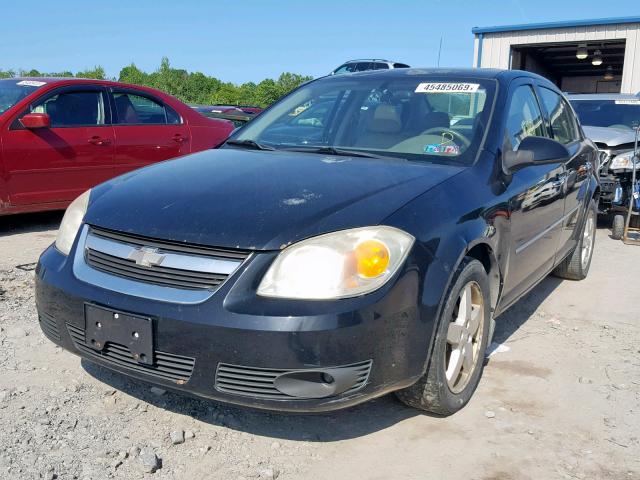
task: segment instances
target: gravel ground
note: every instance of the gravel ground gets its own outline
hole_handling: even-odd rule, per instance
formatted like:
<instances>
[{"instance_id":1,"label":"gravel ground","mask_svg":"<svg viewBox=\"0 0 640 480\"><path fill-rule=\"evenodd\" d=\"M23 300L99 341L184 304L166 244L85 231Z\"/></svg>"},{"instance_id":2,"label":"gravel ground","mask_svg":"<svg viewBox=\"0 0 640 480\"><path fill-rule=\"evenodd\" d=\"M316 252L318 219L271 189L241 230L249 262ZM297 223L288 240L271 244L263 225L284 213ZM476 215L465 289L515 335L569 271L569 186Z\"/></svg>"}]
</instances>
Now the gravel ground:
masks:
<instances>
[{"instance_id":1,"label":"gravel ground","mask_svg":"<svg viewBox=\"0 0 640 480\"><path fill-rule=\"evenodd\" d=\"M159 391L89 363L52 345L38 329L33 296L33 265L39 253L53 241L60 213L0 218L0 479L137 479L303 479L470 479L485 480L546 479L640 479L640 335L637 296L640 249L611 240L608 231L600 228L590 278L580 283L549 278L499 319L495 339L500 346L490 358L477 393L465 410L447 419L427 416L403 406L391 395L345 411L319 415L283 415L258 412Z\"/></svg>"}]
</instances>

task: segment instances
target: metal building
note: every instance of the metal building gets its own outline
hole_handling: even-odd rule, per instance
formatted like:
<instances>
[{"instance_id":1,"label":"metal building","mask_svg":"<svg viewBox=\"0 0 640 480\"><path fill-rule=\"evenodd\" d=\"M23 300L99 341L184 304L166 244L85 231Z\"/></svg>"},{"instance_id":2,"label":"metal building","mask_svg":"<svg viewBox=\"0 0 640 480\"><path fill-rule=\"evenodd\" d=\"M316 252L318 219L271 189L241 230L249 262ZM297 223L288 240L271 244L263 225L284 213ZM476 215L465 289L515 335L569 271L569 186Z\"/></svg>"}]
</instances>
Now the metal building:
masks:
<instances>
[{"instance_id":1,"label":"metal building","mask_svg":"<svg viewBox=\"0 0 640 480\"><path fill-rule=\"evenodd\" d=\"M550 79L564 91L578 93L640 93L640 17L614 18L502 26L471 29L474 36L474 66L486 68L521 69L538 73Z\"/></svg>"}]
</instances>

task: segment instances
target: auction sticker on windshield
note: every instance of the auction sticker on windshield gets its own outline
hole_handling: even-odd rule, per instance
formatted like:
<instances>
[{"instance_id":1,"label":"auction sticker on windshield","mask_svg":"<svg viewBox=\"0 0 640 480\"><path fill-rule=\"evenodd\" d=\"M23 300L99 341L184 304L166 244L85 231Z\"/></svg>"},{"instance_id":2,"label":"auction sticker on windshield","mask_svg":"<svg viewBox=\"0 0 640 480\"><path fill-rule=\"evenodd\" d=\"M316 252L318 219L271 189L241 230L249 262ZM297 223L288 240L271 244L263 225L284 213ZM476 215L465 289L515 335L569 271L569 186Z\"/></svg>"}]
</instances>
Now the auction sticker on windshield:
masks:
<instances>
[{"instance_id":1,"label":"auction sticker on windshield","mask_svg":"<svg viewBox=\"0 0 640 480\"><path fill-rule=\"evenodd\" d=\"M46 82L40 81L26 80L22 80L24 81L17 82L17 85L24 86L31 86L38 87L42 86L46 84Z\"/></svg>"},{"instance_id":2,"label":"auction sticker on windshield","mask_svg":"<svg viewBox=\"0 0 640 480\"><path fill-rule=\"evenodd\" d=\"M415 93L473 93L477 91L480 85L476 83L459 83L455 82L437 83L431 83L425 82L418 85L415 90Z\"/></svg>"},{"instance_id":3,"label":"auction sticker on windshield","mask_svg":"<svg viewBox=\"0 0 640 480\"><path fill-rule=\"evenodd\" d=\"M640 105L640 100L628 99L624 99L622 100L615 100L615 104L630 105Z\"/></svg>"}]
</instances>

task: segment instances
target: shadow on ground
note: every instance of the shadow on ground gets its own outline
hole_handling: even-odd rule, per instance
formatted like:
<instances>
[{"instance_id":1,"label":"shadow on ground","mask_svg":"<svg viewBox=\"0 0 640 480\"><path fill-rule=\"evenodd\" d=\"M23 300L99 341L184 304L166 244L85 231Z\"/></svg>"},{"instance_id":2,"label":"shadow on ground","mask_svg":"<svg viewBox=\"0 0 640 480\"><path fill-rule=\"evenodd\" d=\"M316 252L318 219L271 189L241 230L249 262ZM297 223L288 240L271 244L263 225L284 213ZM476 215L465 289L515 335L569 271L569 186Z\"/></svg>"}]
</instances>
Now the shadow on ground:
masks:
<instances>
[{"instance_id":1,"label":"shadow on ground","mask_svg":"<svg viewBox=\"0 0 640 480\"><path fill-rule=\"evenodd\" d=\"M562 282L572 280L564 280L550 275L539 283L536 287L505 312L496 319L496 326L494 334L493 341L497 343L506 343L536 311L539 307L553 292Z\"/></svg>"},{"instance_id":2,"label":"shadow on ground","mask_svg":"<svg viewBox=\"0 0 640 480\"><path fill-rule=\"evenodd\" d=\"M53 211L51 212L45 212L0 216L0 237L9 236L15 234L49 231L53 229L57 229L62 219L64 211Z\"/></svg>"},{"instance_id":3,"label":"shadow on ground","mask_svg":"<svg viewBox=\"0 0 640 480\"><path fill-rule=\"evenodd\" d=\"M83 359L81 363L85 371L98 380L137 399L174 413L190 416L198 421L213 425L224 426L232 429L266 437L317 442L329 442L359 437L382 430L421 413L400 403L392 394L348 409L332 412L313 414L294 414L262 411L226 405L210 400L201 399L170 391L160 396L153 394L145 383L136 381Z\"/></svg>"},{"instance_id":4,"label":"shadow on ground","mask_svg":"<svg viewBox=\"0 0 640 480\"><path fill-rule=\"evenodd\" d=\"M82 367L93 377L131 396L160 408L182 415L188 415L199 421L214 425L222 425L236 430L273 438L319 442L329 442L355 438L383 430L407 419L424 413L403 405L391 394L364 404L339 411L319 414L300 414L274 413L224 405L213 401L190 397L178 392L168 392L160 397L151 393L148 384L129 379L123 375L82 359ZM504 343L527 321L540 305L555 289L563 281L554 277L548 277L497 320L494 341Z\"/></svg>"}]
</instances>

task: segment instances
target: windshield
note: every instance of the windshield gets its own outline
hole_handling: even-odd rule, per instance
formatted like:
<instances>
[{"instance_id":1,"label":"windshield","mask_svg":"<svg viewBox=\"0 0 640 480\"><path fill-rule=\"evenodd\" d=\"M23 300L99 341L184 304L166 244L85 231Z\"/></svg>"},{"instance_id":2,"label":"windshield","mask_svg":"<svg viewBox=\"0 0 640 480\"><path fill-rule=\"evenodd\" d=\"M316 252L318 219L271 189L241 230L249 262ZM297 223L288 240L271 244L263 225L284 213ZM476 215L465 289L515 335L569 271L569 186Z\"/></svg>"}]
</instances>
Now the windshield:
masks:
<instances>
[{"instance_id":1,"label":"windshield","mask_svg":"<svg viewBox=\"0 0 640 480\"><path fill-rule=\"evenodd\" d=\"M470 164L474 162L491 112L496 85L495 80L419 75L365 75L330 77L305 85L280 101L232 137L230 144L254 142L267 148L326 152L331 148L342 151L364 152L384 156L443 163Z\"/></svg>"},{"instance_id":2,"label":"windshield","mask_svg":"<svg viewBox=\"0 0 640 480\"><path fill-rule=\"evenodd\" d=\"M581 123L586 126L609 127L632 130L637 128L640 124L640 99L636 100L632 99L622 99L620 100L572 100L571 103L579 118Z\"/></svg>"},{"instance_id":3,"label":"windshield","mask_svg":"<svg viewBox=\"0 0 640 480\"><path fill-rule=\"evenodd\" d=\"M45 82L33 80L5 79L0 80L0 114L3 113L24 98L46 83Z\"/></svg>"}]
</instances>

